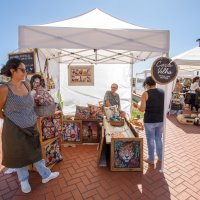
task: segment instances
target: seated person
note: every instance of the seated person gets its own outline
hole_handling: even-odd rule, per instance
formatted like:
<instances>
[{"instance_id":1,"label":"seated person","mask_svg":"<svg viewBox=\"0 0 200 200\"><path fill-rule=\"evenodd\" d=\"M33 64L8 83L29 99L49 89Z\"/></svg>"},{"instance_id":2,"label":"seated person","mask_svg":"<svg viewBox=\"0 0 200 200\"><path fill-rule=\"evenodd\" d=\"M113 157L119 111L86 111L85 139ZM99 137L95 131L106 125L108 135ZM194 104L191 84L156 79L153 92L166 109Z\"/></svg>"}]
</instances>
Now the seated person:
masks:
<instances>
[{"instance_id":1,"label":"seated person","mask_svg":"<svg viewBox=\"0 0 200 200\"><path fill-rule=\"evenodd\" d=\"M30 81L31 93L31 94L33 98L35 103L34 110L37 116L44 117L49 116L54 114L56 110L60 110L58 108L58 104L55 103L53 98L45 88L43 87L42 82L43 81L41 76L38 74L36 74L32 76Z\"/></svg>"},{"instance_id":2,"label":"seated person","mask_svg":"<svg viewBox=\"0 0 200 200\"><path fill-rule=\"evenodd\" d=\"M117 105L119 112L121 117L125 117L125 112L123 111L121 111L120 98L118 93L116 93L117 89L118 89L118 85L115 83L114 82L111 86L111 91L106 91L104 98L103 106L105 107L109 107L112 106Z\"/></svg>"},{"instance_id":3,"label":"seated person","mask_svg":"<svg viewBox=\"0 0 200 200\"><path fill-rule=\"evenodd\" d=\"M31 89L31 93L34 99L36 104L39 105L47 105L54 104L54 100L53 98L48 92L42 85L42 79L41 75L37 74L36 74L32 76L30 82Z\"/></svg>"},{"instance_id":4,"label":"seated person","mask_svg":"<svg viewBox=\"0 0 200 200\"><path fill-rule=\"evenodd\" d=\"M30 81L31 91L35 90L39 87L41 86L41 75L37 74L36 74L32 76Z\"/></svg>"}]
</instances>

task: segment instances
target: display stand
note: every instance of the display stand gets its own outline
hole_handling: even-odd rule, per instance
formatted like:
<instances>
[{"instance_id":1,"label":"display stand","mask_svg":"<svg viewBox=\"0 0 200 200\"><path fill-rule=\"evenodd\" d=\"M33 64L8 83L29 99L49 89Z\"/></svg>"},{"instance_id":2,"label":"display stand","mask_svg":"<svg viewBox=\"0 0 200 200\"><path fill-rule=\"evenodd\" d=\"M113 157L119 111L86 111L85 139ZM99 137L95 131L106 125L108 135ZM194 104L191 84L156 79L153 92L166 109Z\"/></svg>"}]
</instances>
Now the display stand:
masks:
<instances>
[{"instance_id":1,"label":"display stand","mask_svg":"<svg viewBox=\"0 0 200 200\"><path fill-rule=\"evenodd\" d=\"M62 112L60 111L56 111L53 115L46 117L38 117L37 120L37 126L39 133L40 142L41 144L42 156L45 161L46 166L51 169L55 164L61 160L62 160L62 156L60 154L60 149L61 145L60 137L62 130L62 122L63 124L62 116ZM34 166L33 165L29 165L29 170L35 170Z\"/></svg>"}]
</instances>

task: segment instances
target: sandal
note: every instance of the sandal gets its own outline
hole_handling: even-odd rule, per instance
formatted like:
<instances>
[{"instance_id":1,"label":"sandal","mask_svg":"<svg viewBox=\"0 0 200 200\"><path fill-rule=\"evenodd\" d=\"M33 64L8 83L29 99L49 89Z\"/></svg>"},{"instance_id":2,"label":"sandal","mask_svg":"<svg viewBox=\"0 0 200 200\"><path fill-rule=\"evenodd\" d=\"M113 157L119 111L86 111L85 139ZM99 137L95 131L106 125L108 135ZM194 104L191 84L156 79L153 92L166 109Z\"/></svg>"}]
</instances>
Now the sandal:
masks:
<instances>
[{"instance_id":1,"label":"sandal","mask_svg":"<svg viewBox=\"0 0 200 200\"><path fill-rule=\"evenodd\" d=\"M144 160L145 162L149 164L154 165L154 161L153 160L145 159Z\"/></svg>"}]
</instances>

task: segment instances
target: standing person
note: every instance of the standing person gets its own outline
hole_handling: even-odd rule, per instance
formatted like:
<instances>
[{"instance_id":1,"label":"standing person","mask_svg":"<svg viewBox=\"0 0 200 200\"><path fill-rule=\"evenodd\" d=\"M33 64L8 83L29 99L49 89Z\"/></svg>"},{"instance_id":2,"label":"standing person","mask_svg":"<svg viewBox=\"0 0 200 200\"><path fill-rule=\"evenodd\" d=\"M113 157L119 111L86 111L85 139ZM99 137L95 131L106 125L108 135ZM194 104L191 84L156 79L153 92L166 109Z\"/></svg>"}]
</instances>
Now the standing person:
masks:
<instances>
[{"instance_id":1,"label":"standing person","mask_svg":"<svg viewBox=\"0 0 200 200\"><path fill-rule=\"evenodd\" d=\"M173 91L178 93L182 91L183 87L183 85L181 84L179 79L177 79L176 82L174 89L175 90Z\"/></svg>"},{"instance_id":2,"label":"standing person","mask_svg":"<svg viewBox=\"0 0 200 200\"><path fill-rule=\"evenodd\" d=\"M198 106L197 106L195 101L196 99L196 92L200 90L199 82L200 78L197 76L193 78L192 83L190 87L190 91L191 99L190 101L191 105L191 109L192 111L196 111L198 110Z\"/></svg>"},{"instance_id":3,"label":"standing person","mask_svg":"<svg viewBox=\"0 0 200 200\"><path fill-rule=\"evenodd\" d=\"M143 85L146 89L146 91L142 94L141 99L141 104L133 103L133 106L139 109L140 111L145 112L144 117L144 124L147 142L148 152L148 158L144 161L150 164L154 164L154 142L156 145L156 152L158 159L158 161L162 162L162 150L163 146L162 142L163 128L163 122L164 102L164 91L160 89L156 88L156 84L152 77L147 77L145 80Z\"/></svg>"},{"instance_id":4,"label":"standing person","mask_svg":"<svg viewBox=\"0 0 200 200\"><path fill-rule=\"evenodd\" d=\"M29 175L28 171L27 166L33 163L42 178L42 183L46 183L52 179L56 178L59 174L59 172L52 172L45 166L45 162L42 158L40 141L39 140L39 135L36 124L36 116L34 110L34 102L32 97L30 93L30 88L28 84L24 81L25 79L26 71L24 63L18 59L14 58L9 60L3 68L0 73L12 78L9 82L4 85L0 86L0 118L4 119L2 134L2 165L9 168L16 168L17 173L20 183L22 192L29 193L31 189L28 179Z\"/></svg>"},{"instance_id":5,"label":"standing person","mask_svg":"<svg viewBox=\"0 0 200 200\"><path fill-rule=\"evenodd\" d=\"M111 86L111 90L110 91L106 91L104 98L103 106L106 107L108 107L116 105L119 111L121 117L125 117L125 112L121 110L120 98L118 93L116 92L118 88L118 85L115 83L114 82Z\"/></svg>"}]
</instances>

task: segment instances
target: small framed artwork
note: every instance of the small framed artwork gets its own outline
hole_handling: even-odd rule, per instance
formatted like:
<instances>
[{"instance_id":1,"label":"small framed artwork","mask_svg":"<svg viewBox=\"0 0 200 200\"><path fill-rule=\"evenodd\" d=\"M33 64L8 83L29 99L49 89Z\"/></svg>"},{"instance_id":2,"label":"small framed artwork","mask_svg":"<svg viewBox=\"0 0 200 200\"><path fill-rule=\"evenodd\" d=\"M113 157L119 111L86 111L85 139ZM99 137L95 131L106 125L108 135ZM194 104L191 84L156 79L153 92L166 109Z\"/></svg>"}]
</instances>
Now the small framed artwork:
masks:
<instances>
[{"instance_id":1,"label":"small framed artwork","mask_svg":"<svg viewBox=\"0 0 200 200\"><path fill-rule=\"evenodd\" d=\"M68 68L68 85L71 86L93 86L94 84L94 66L92 65L79 65L81 66L75 65L69 65Z\"/></svg>"},{"instance_id":2,"label":"small framed artwork","mask_svg":"<svg viewBox=\"0 0 200 200\"><path fill-rule=\"evenodd\" d=\"M111 171L143 171L143 138L112 138L111 141L111 167Z\"/></svg>"},{"instance_id":3,"label":"small framed artwork","mask_svg":"<svg viewBox=\"0 0 200 200\"><path fill-rule=\"evenodd\" d=\"M61 138L62 142L77 143L81 143L82 141L82 121L80 120L64 120L66 119L63 120L62 131Z\"/></svg>"},{"instance_id":4,"label":"small framed artwork","mask_svg":"<svg viewBox=\"0 0 200 200\"><path fill-rule=\"evenodd\" d=\"M58 162L62 160L63 159L60 153L60 149L58 139L56 138L57 139L52 139L52 141L51 142L47 144L42 147L43 149L42 148L43 154L44 159L45 157L46 166L48 166Z\"/></svg>"},{"instance_id":5,"label":"small framed artwork","mask_svg":"<svg viewBox=\"0 0 200 200\"><path fill-rule=\"evenodd\" d=\"M48 117L39 118L39 126L41 130L42 134L42 141L40 142L44 142L46 140L57 137L58 136L61 134L62 126L62 112L58 112L53 115Z\"/></svg>"},{"instance_id":6,"label":"small framed artwork","mask_svg":"<svg viewBox=\"0 0 200 200\"><path fill-rule=\"evenodd\" d=\"M99 129L98 122L96 120L92 121L87 121L83 120L82 123L82 132L83 138L82 142L85 143L99 143L100 138Z\"/></svg>"}]
</instances>

